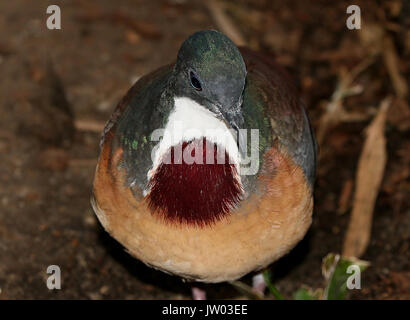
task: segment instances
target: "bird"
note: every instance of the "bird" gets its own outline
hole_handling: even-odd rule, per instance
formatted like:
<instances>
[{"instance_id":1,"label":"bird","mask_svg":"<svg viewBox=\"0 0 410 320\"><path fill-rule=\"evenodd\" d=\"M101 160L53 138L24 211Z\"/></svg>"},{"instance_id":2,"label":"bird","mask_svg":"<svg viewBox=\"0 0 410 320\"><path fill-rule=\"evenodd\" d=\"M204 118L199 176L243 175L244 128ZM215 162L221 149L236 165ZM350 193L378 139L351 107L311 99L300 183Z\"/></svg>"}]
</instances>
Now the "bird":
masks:
<instances>
[{"instance_id":1,"label":"bird","mask_svg":"<svg viewBox=\"0 0 410 320\"><path fill-rule=\"evenodd\" d=\"M305 106L289 74L269 56L245 47L238 47L223 33L213 30L201 30L191 35L182 43L174 63L162 67L140 78L121 100L105 126L100 143L100 152L94 178L91 203L95 213L105 230L122 245L131 255L152 268L189 280L208 283L234 281L253 271L262 270L289 252L305 235L311 224L314 200L313 195L316 166L316 141Z\"/></svg>"}]
</instances>

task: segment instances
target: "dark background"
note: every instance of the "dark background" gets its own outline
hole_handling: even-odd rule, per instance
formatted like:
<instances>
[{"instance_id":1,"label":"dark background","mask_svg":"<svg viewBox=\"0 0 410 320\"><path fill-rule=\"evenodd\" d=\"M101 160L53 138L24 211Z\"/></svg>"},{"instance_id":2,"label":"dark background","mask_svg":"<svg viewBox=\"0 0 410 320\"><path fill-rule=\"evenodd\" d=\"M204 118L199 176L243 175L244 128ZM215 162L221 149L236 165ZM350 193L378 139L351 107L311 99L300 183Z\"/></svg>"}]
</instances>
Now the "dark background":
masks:
<instances>
[{"instance_id":1,"label":"dark background","mask_svg":"<svg viewBox=\"0 0 410 320\"><path fill-rule=\"evenodd\" d=\"M204 1L80 0L58 1L16 1L0 1L0 299L66 298L71 299L190 299L190 286L179 279L150 269L132 258L101 229L88 203L98 151L99 132L117 103L136 79L162 65L173 61L181 42L192 33L200 29L219 28ZM362 87L361 93L343 100L346 111L359 116L330 127L321 143L313 225L305 239L288 255L272 266L274 281L280 291L288 297L303 284L316 289L324 286L320 260L329 252L340 253L350 214L358 160L365 140L364 130L377 112L380 102L387 96L392 97L385 130L388 160L374 211L371 242L362 258L372 265L362 276L362 290L351 292L350 299L410 299L409 243L410 217L410 155L408 94L398 93L385 62L383 42L386 36L392 40L397 57L396 65L407 86L410 73L410 5L408 1L354 1L362 10L362 30L346 29L346 9L351 1L247 1L223 1L227 15L252 48L275 55L277 60L291 72L307 105L315 131L320 125L320 120L343 72L347 72L369 57L375 57L353 83ZM227 284L205 285L209 298L240 298L244 296ZM49 291L45 285L47 265L60 265L62 273L62 290ZM58 3L62 13L62 30L46 29L46 7Z\"/></svg>"}]
</instances>

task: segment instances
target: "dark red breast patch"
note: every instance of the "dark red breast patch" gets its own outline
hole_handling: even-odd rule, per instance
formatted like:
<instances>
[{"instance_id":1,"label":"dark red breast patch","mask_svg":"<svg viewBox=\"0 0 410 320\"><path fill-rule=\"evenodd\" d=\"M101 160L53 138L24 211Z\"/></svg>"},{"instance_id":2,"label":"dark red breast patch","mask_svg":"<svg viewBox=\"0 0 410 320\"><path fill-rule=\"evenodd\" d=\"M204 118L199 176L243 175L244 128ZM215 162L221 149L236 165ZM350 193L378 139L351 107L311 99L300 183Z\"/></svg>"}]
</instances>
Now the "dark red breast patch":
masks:
<instances>
[{"instance_id":1,"label":"dark red breast patch","mask_svg":"<svg viewBox=\"0 0 410 320\"><path fill-rule=\"evenodd\" d=\"M184 142L176 146L171 147L163 157L161 163L150 180L149 185L148 204L153 214L158 214L169 222L191 224L199 226L209 225L219 220L230 213L230 212L240 200L243 192L239 181L235 177L237 171L235 165L229 162L229 157L225 150L218 150L217 145L204 139L197 139L190 142Z\"/></svg>"}]
</instances>

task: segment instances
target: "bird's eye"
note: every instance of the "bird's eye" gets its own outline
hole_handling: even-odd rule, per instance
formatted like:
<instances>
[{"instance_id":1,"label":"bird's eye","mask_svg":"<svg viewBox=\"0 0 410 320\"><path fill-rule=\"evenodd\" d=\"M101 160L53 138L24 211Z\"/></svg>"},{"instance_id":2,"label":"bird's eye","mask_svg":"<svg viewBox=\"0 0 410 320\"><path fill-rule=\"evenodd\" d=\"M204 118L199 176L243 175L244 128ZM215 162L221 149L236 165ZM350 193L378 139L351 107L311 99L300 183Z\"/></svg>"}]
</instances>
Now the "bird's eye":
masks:
<instances>
[{"instance_id":1,"label":"bird's eye","mask_svg":"<svg viewBox=\"0 0 410 320\"><path fill-rule=\"evenodd\" d=\"M200 80L199 80L197 75L193 72L191 70L189 74L190 78L190 82L192 86L195 90L200 91L202 90L202 86Z\"/></svg>"}]
</instances>

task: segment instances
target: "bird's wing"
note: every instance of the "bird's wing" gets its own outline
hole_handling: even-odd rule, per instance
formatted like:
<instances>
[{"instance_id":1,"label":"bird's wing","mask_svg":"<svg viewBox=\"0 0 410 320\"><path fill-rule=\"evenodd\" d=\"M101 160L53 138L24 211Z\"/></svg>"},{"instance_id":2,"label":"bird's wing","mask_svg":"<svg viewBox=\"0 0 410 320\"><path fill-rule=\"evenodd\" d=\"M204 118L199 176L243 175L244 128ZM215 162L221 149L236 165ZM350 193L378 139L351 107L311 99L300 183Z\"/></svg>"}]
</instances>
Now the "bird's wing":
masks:
<instances>
[{"instance_id":1,"label":"bird's wing","mask_svg":"<svg viewBox=\"0 0 410 320\"><path fill-rule=\"evenodd\" d=\"M173 66L167 65L139 79L131 88L120 102L113 113L106 125L101 140L101 147L108 141L111 145L112 152L119 148L123 148L123 159L121 165L125 167L128 177L128 185L138 185L141 189L145 188L147 181L147 172L152 164L151 155L151 150L157 142L150 140L152 132L156 129L163 127L163 123L167 110L159 110L159 101L166 85ZM107 139L107 135L112 135L114 139Z\"/></svg>"},{"instance_id":2,"label":"bird's wing","mask_svg":"<svg viewBox=\"0 0 410 320\"><path fill-rule=\"evenodd\" d=\"M248 75L244 95L243 111L246 124L248 128L258 128L263 131L260 134L260 151L262 155L272 147L275 141L288 152L296 163L302 167L310 185L314 183L316 163L316 143L306 111L291 78L285 70L274 62L273 58L242 47L241 52L247 67Z\"/></svg>"}]
</instances>

